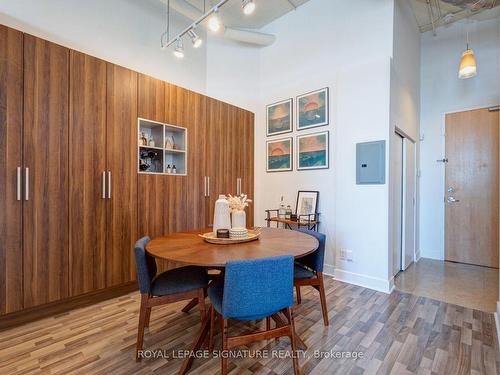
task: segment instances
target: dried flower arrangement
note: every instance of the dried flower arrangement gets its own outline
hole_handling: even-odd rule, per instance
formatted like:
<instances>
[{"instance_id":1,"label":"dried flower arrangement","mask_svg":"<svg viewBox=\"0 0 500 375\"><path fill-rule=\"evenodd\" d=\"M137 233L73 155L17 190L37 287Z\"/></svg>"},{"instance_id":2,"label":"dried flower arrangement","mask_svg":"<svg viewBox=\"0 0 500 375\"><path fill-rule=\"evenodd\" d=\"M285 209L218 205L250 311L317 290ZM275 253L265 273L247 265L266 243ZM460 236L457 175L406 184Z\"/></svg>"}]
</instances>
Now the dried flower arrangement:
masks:
<instances>
[{"instance_id":1,"label":"dried flower arrangement","mask_svg":"<svg viewBox=\"0 0 500 375\"><path fill-rule=\"evenodd\" d=\"M247 206L248 208L249 202L253 201L249 199L248 198L246 194L242 194L239 196L233 196L229 194L229 195L226 196L227 201L228 201L231 212L238 211L244 211Z\"/></svg>"}]
</instances>

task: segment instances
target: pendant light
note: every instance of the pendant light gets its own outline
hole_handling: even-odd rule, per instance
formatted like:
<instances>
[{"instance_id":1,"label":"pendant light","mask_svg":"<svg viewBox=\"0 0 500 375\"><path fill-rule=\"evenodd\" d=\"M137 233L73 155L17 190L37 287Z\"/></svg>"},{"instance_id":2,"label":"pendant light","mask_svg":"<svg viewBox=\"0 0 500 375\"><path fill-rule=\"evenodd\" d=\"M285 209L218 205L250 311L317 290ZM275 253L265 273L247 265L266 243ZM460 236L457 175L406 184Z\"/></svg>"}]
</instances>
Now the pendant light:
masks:
<instances>
[{"instance_id":1,"label":"pendant light","mask_svg":"<svg viewBox=\"0 0 500 375\"><path fill-rule=\"evenodd\" d=\"M249 15L253 13L255 9L255 2L252 0L242 0L242 6L243 12L245 15Z\"/></svg>"},{"instance_id":2,"label":"pendant light","mask_svg":"<svg viewBox=\"0 0 500 375\"><path fill-rule=\"evenodd\" d=\"M466 49L463 53L461 59L459 70L459 74L458 75L460 79L465 79L473 77L477 74L477 67L473 50L469 48L469 36L467 30L466 37Z\"/></svg>"}]
</instances>

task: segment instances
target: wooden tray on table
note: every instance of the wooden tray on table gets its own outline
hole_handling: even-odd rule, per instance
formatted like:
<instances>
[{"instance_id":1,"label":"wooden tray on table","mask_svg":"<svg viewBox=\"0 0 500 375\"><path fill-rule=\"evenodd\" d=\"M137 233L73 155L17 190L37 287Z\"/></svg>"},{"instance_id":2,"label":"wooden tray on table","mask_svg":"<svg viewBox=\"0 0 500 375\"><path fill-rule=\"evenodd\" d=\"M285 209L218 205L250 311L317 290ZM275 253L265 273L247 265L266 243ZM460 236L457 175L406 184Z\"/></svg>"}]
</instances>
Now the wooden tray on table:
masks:
<instances>
[{"instance_id":1,"label":"wooden tray on table","mask_svg":"<svg viewBox=\"0 0 500 375\"><path fill-rule=\"evenodd\" d=\"M253 241L258 240L261 232L260 229L248 229L248 236L243 238L217 238L213 232L203 233L205 234L199 234L199 237L203 238L207 242L214 244L233 244L249 242Z\"/></svg>"}]
</instances>

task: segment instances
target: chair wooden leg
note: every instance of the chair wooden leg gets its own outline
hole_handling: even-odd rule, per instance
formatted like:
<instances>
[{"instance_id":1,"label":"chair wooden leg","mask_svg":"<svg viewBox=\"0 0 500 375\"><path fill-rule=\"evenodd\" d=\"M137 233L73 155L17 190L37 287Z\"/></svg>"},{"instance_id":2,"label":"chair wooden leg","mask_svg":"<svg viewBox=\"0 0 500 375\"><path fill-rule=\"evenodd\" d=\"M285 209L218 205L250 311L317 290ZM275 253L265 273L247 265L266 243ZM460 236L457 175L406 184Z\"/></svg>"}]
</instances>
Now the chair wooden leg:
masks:
<instances>
[{"instance_id":1,"label":"chair wooden leg","mask_svg":"<svg viewBox=\"0 0 500 375\"><path fill-rule=\"evenodd\" d=\"M330 325L329 324L328 311L326 302L326 298L323 279L323 274L320 272L318 272L317 275L319 282L319 289L320 299L324 324L326 326Z\"/></svg>"},{"instance_id":2,"label":"chair wooden leg","mask_svg":"<svg viewBox=\"0 0 500 375\"><path fill-rule=\"evenodd\" d=\"M300 286L297 286L295 287L296 291L297 304L301 304L302 300L301 302L301 295Z\"/></svg>"},{"instance_id":3,"label":"chair wooden leg","mask_svg":"<svg viewBox=\"0 0 500 375\"><path fill-rule=\"evenodd\" d=\"M205 305L205 300L204 291L203 289L199 289L198 292L198 303L200 312L201 320L202 322L203 320L206 312Z\"/></svg>"},{"instance_id":4,"label":"chair wooden leg","mask_svg":"<svg viewBox=\"0 0 500 375\"><path fill-rule=\"evenodd\" d=\"M146 294L141 294L141 301L139 317L138 328L136 347L136 361L139 362L142 358L139 357L139 351L142 350L143 345L144 331L147 315L147 307L149 296Z\"/></svg>"},{"instance_id":5,"label":"chair wooden leg","mask_svg":"<svg viewBox=\"0 0 500 375\"><path fill-rule=\"evenodd\" d=\"M181 310L182 312L187 313L194 307L198 304L198 299L196 298L194 298Z\"/></svg>"},{"instance_id":6,"label":"chair wooden leg","mask_svg":"<svg viewBox=\"0 0 500 375\"><path fill-rule=\"evenodd\" d=\"M266 317L266 331L269 331L271 328L271 317Z\"/></svg>"},{"instance_id":7,"label":"chair wooden leg","mask_svg":"<svg viewBox=\"0 0 500 375\"><path fill-rule=\"evenodd\" d=\"M150 328L149 327L151 312L152 308L147 308L146 313L145 323L145 327L146 327Z\"/></svg>"},{"instance_id":8,"label":"chair wooden leg","mask_svg":"<svg viewBox=\"0 0 500 375\"><path fill-rule=\"evenodd\" d=\"M290 334L292 353L293 363L294 375L300 375L300 370L298 358L297 348L295 334L295 329L293 315L293 311L289 308L287 308L285 314L287 318L291 328L291 334Z\"/></svg>"},{"instance_id":9,"label":"chair wooden leg","mask_svg":"<svg viewBox=\"0 0 500 375\"><path fill-rule=\"evenodd\" d=\"M220 315L218 315L219 321L220 321L221 331L222 348L221 363L221 375L227 375L228 373L228 363L227 352L228 348L227 337L227 320L225 319Z\"/></svg>"},{"instance_id":10,"label":"chair wooden leg","mask_svg":"<svg viewBox=\"0 0 500 375\"><path fill-rule=\"evenodd\" d=\"M209 339L209 343L208 350L211 352L213 350L214 346L214 332L215 314L215 310L211 304L210 309L210 322Z\"/></svg>"}]
</instances>

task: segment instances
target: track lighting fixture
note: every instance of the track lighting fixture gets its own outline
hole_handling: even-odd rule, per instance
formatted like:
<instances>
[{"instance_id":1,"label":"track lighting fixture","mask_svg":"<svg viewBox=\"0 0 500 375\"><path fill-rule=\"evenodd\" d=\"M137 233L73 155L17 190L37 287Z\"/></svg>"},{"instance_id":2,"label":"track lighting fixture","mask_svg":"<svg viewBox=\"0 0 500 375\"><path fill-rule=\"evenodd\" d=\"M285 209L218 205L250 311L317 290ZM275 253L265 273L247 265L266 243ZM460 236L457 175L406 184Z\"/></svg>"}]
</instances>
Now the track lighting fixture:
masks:
<instances>
[{"instance_id":1,"label":"track lighting fixture","mask_svg":"<svg viewBox=\"0 0 500 375\"><path fill-rule=\"evenodd\" d=\"M188 29L188 34L191 39L192 43L194 48L199 48L202 44L202 39L198 36L194 30L195 29L190 29L189 31Z\"/></svg>"},{"instance_id":2,"label":"track lighting fixture","mask_svg":"<svg viewBox=\"0 0 500 375\"><path fill-rule=\"evenodd\" d=\"M213 32L218 32L221 27L221 23L218 16L218 8L215 8L214 11L208 20L208 25L209 29Z\"/></svg>"},{"instance_id":3,"label":"track lighting fixture","mask_svg":"<svg viewBox=\"0 0 500 375\"><path fill-rule=\"evenodd\" d=\"M249 15L253 13L255 9L255 2L252 0L242 0L242 6L243 12L245 15Z\"/></svg>"},{"instance_id":4,"label":"track lighting fixture","mask_svg":"<svg viewBox=\"0 0 500 375\"><path fill-rule=\"evenodd\" d=\"M173 53L175 57L182 59L184 56L184 49L182 40L179 37L177 40L176 46Z\"/></svg>"}]
</instances>

